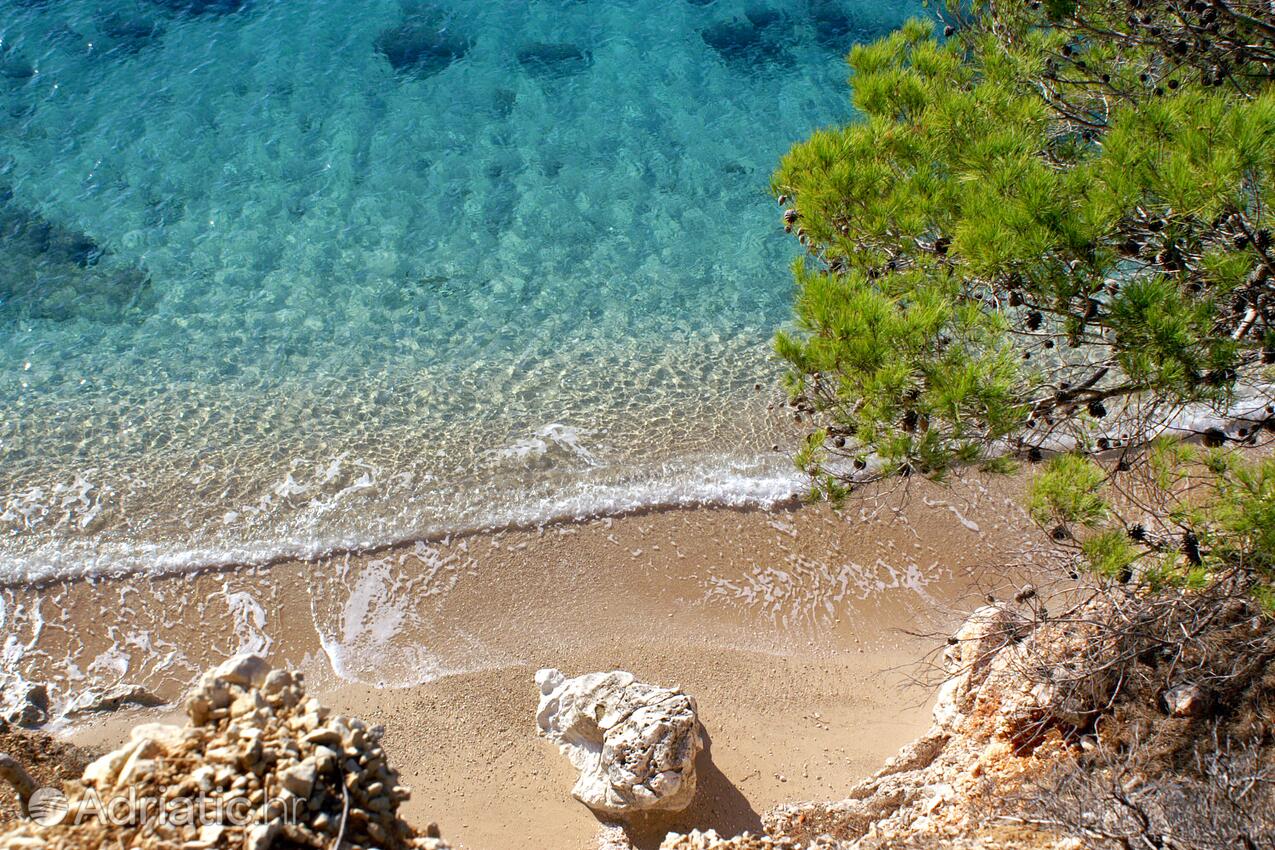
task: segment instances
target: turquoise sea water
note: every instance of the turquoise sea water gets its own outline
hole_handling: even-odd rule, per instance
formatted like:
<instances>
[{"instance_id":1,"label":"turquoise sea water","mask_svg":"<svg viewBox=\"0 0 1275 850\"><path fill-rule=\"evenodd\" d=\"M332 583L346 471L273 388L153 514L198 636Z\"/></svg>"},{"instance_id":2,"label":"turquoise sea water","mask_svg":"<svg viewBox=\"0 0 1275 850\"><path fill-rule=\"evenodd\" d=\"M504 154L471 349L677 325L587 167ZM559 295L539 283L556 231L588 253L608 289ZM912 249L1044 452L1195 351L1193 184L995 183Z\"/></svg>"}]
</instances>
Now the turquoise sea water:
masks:
<instances>
[{"instance_id":1,"label":"turquoise sea water","mask_svg":"<svg viewBox=\"0 0 1275 850\"><path fill-rule=\"evenodd\" d=\"M791 492L796 481L766 408L775 374L767 339L789 314L791 243L765 187L779 155L813 128L849 117L843 53L920 11L919 3L870 0L435 0L9 0L0 16L0 579L247 562L500 524L682 501L760 502Z\"/></svg>"}]
</instances>

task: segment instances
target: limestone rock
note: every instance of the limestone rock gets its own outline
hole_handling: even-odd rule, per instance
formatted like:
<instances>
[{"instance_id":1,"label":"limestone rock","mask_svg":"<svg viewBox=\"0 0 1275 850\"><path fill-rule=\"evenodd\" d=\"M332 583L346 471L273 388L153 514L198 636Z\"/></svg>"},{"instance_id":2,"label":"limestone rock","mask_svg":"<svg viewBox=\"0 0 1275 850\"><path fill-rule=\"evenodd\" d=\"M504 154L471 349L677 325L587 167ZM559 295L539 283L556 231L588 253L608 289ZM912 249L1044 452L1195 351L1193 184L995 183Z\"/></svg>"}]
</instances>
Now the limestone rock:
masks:
<instances>
[{"instance_id":1,"label":"limestone rock","mask_svg":"<svg viewBox=\"0 0 1275 850\"><path fill-rule=\"evenodd\" d=\"M288 769L282 774L281 781L283 788L301 798L308 798L312 792L318 773L316 763L312 757Z\"/></svg>"},{"instance_id":2,"label":"limestone rock","mask_svg":"<svg viewBox=\"0 0 1275 850\"><path fill-rule=\"evenodd\" d=\"M957 728L972 706L979 689L988 676L990 666L1000 649L1005 646L1016 624L1014 616L1007 610L998 606L985 606L976 610L952 637L943 658L944 669L950 678L941 686L933 711L933 722L943 730L951 731Z\"/></svg>"},{"instance_id":3,"label":"limestone rock","mask_svg":"<svg viewBox=\"0 0 1275 850\"><path fill-rule=\"evenodd\" d=\"M248 832L244 844L245 850L267 850L271 845L278 834L280 827L279 822L271 822L266 824L261 824L251 827Z\"/></svg>"},{"instance_id":4,"label":"limestone rock","mask_svg":"<svg viewBox=\"0 0 1275 850\"><path fill-rule=\"evenodd\" d=\"M72 718L88 714L114 711L125 705L133 705L147 707L162 705L165 701L140 685L122 683L103 689L91 689L79 695L66 706L62 713L64 718Z\"/></svg>"},{"instance_id":5,"label":"limestone rock","mask_svg":"<svg viewBox=\"0 0 1275 850\"><path fill-rule=\"evenodd\" d=\"M694 797L696 785L694 761L704 744L694 699L680 691L639 682L625 671L600 672L567 679L559 670L543 669L535 676L541 695L536 719L540 734L556 743L581 774L571 794L596 812L622 818L649 811L679 811L686 808Z\"/></svg>"},{"instance_id":6,"label":"limestone rock","mask_svg":"<svg viewBox=\"0 0 1275 850\"><path fill-rule=\"evenodd\" d=\"M133 743L132 750L122 766L115 781L115 787L120 788L126 788L154 772L155 764L155 759L164 753L164 749L161 744L153 739L144 737Z\"/></svg>"},{"instance_id":7,"label":"limestone rock","mask_svg":"<svg viewBox=\"0 0 1275 850\"><path fill-rule=\"evenodd\" d=\"M672 832L667 835L660 846L660 850L823 850L824 846L831 850L835 845L831 840L824 842L811 842L808 846L788 838L763 835L756 835L746 832L734 837L722 838L714 829L705 831L694 830L686 834Z\"/></svg>"},{"instance_id":8,"label":"limestone rock","mask_svg":"<svg viewBox=\"0 0 1275 850\"><path fill-rule=\"evenodd\" d=\"M242 652L203 674L185 704L186 713L196 725L204 725L213 719L213 712L228 708L232 701L231 686L237 686L243 690L262 688L270 671L269 665L262 656Z\"/></svg>"},{"instance_id":9,"label":"limestone rock","mask_svg":"<svg viewBox=\"0 0 1275 850\"><path fill-rule=\"evenodd\" d=\"M46 686L14 677L2 683L3 691L0 695L0 718L11 724L24 727L34 727L42 725L48 720L49 708L49 698Z\"/></svg>"},{"instance_id":10,"label":"limestone rock","mask_svg":"<svg viewBox=\"0 0 1275 850\"><path fill-rule=\"evenodd\" d=\"M108 789L114 786L115 780L124 764L132 754L138 742L134 742L121 748L103 755L88 765L82 775L81 782L87 786L103 789Z\"/></svg>"},{"instance_id":11,"label":"limestone rock","mask_svg":"<svg viewBox=\"0 0 1275 850\"><path fill-rule=\"evenodd\" d=\"M242 653L228 659L212 671L204 674L204 679L214 678L220 679L229 684L238 685L245 688L259 688L263 686L271 671L269 664L262 656L249 653Z\"/></svg>"}]
</instances>

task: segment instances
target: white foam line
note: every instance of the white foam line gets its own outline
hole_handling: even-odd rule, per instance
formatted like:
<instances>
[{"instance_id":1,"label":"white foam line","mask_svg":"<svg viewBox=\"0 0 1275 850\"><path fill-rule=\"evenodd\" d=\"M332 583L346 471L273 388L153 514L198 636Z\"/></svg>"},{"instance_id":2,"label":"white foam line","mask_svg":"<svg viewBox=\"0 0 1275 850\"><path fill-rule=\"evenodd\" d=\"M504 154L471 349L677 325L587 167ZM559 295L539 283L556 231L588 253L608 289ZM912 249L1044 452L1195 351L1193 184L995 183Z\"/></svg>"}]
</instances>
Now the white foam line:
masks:
<instances>
[{"instance_id":1,"label":"white foam line","mask_svg":"<svg viewBox=\"0 0 1275 850\"><path fill-rule=\"evenodd\" d=\"M133 574L162 575L194 572L214 568L239 566L250 567L294 559L308 560L343 552L369 551L424 539L518 527L534 527L562 521L582 521L645 509L703 506L768 508L796 497L808 485L805 478L784 460L758 475L741 475L728 464L679 471L678 480L657 480L643 483L587 484L552 497L494 510L468 523L440 524L385 537L342 535L305 541L266 541L237 545L175 548L180 544L165 545L150 543L102 545L89 560L79 552L43 551L32 555L11 557L0 586L82 578L118 577Z\"/></svg>"},{"instance_id":2,"label":"white foam line","mask_svg":"<svg viewBox=\"0 0 1275 850\"><path fill-rule=\"evenodd\" d=\"M550 497L492 510L467 522L434 525L383 536L338 535L305 541L263 541L238 545L176 548L181 544L145 543L103 546L88 561L78 552L55 551L11 557L0 586L79 578L120 576L139 573L157 575L192 572L218 567L263 565L290 559L312 559L337 553L367 551L417 540L515 527L533 527L561 521L579 521L645 509L703 506L768 508L797 496L808 487L808 479L781 457L755 475L737 472L738 459L699 464L641 483L585 484ZM1155 432L1188 437L1210 428L1231 430L1267 419L1265 408L1275 391L1275 385L1243 386L1234 404L1221 414L1204 404L1184 408ZM1075 445L1060 439L1048 448L1064 451ZM876 464L870 463L859 475L873 475Z\"/></svg>"}]
</instances>

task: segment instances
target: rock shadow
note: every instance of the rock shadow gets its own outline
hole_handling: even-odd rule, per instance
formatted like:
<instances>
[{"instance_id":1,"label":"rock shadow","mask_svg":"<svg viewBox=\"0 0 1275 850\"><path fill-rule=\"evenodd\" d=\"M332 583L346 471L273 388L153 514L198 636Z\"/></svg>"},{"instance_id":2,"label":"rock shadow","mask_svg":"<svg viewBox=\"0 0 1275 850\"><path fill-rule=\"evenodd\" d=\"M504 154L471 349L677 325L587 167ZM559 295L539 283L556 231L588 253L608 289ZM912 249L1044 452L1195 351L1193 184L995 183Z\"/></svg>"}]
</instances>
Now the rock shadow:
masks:
<instances>
[{"instance_id":1,"label":"rock shadow","mask_svg":"<svg viewBox=\"0 0 1275 850\"><path fill-rule=\"evenodd\" d=\"M193 17L206 16L221 16L236 13L248 5L248 0L149 0L153 5L175 14L180 14Z\"/></svg>"},{"instance_id":2,"label":"rock shadow","mask_svg":"<svg viewBox=\"0 0 1275 850\"><path fill-rule=\"evenodd\" d=\"M466 56L471 46L470 40L452 29L450 16L440 9L428 6L409 9L398 23L382 31L374 41L374 49L385 58L396 73L423 78L434 76Z\"/></svg>"},{"instance_id":3,"label":"rock shadow","mask_svg":"<svg viewBox=\"0 0 1275 850\"><path fill-rule=\"evenodd\" d=\"M791 22L787 15L783 12L763 6L754 6L747 9L743 17L715 22L702 29L700 35L703 42L717 53L722 60L731 65L759 67L775 63L786 54L786 36L791 36Z\"/></svg>"},{"instance_id":4,"label":"rock shadow","mask_svg":"<svg viewBox=\"0 0 1275 850\"><path fill-rule=\"evenodd\" d=\"M591 66L593 59L590 53L571 43L532 43L521 46L517 52L517 60L522 68L533 77L542 78L561 78L582 72Z\"/></svg>"},{"instance_id":5,"label":"rock shadow","mask_svg":"<svg viewBox=\"0 0 1275 850\"><path fill-rule=\"evenodd\" d=\"M36 67L28 57L16 49L9 43L0 44L0 77L12 84L24 84L33 78L36 73Z\"/></svg>"},{"instance_id":6,"label":"rock shadow","mask_svg":"<svg viewBox=\"0 0 1275 850\"><path fill-rule=\"evenodd\" d=\"M821 47L831 50L848 50L851 44L862 39L855 37L864 29L847 8L838 0L811 0L809 9L810 23L814 29L815 39Z\"/></svg>"},{"instance_id":7,"label":"rock shadow","mask_svg":"<svg viewBox=\"0 0 1275 850\"><path fill-rule=\"evenodd\" d=\"M656 850L669 831L686 833L694 829L715 830L724 837L734 836L746 831L757 835L763 832L762 820L746 797L714 763L711 756L712 744L710 736L704 731L705 746L696 759L697 786L696 795L687 809L678 813L651 814L623 826L626 835L638 850Z\"/></svg>"},{"instance_id":8,"label":"rock shadow","mask_svg":"<svg viewBox=\"0 0 1275 850\"><path fill-rule=\"evenodd\" d=\"M153 306L155 298L149 276L140 267L109 260L109 253L87 234L46 219L41 213L18 204L9 188L0 186L0 321L16 319L62 321L82 319L111 324L139 321Z\"/></svg>"},{"instance_id":9,"label":"rock shadow","mask_svg":"<svg viewBox=\"0 0 1275 850\"><path fill-rule=\"evenodd\" d=\"M896 19L889 15L874 14L856 3L848 3L844 0L807 0L806 15L816 43L823 49L845 54L855 44L872 42L888 34L902 23L902 18Z\"/></svg>"},{"instance_id":10,"label":"rock shadow","mask_svg":"<svg viewBox=\"0 0 1275 850\"><path fill-rule=\"evenodd\" d=\"M132 15L125 13L112 12L102 17L98 23L98 29L102 37L100 41L102 54L132 55L159 41L164 33L164 26L157 20L138 15Z\"/></svg>"}]
</instances>

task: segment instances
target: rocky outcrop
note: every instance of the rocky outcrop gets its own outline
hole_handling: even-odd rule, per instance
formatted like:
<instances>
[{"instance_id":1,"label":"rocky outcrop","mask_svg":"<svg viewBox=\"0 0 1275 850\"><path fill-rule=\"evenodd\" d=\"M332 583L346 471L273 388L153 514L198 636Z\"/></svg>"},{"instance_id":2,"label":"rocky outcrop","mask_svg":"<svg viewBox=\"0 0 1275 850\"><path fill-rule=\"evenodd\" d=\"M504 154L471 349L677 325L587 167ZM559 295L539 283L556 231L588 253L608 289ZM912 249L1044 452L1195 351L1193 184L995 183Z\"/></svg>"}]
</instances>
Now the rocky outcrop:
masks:
<instances>
[{"instance_id":1,"label":"rocky outcrop","mask_svg":"<svg viewBox=\"0 0 1275 850\"><path fill-rule=\"evenodd\" d=\"M851 787L844 800L783 805L764 815L765 834L722 837L711 831L667 835L660 850L817 850L944 846L1013 847L1074 849L1074 845L1057 836L1021 827L1011 839L994 834L998 828L981 807L992 789L1005 788L1051 762L1062 745L1055 739L1035 739L1027 750L1020 746L1022 730L1030 725L1050 699L1063 699L1063 689L1046 690L1035 686L1036 677L1023 675L1025 665L1040 666L1042 656L1061 664L1073 638L1050 630L1034 629L1007 605L979 608L950 639L942 661L947 677L935 703L932 726L925 735L903 748L873 776ZM1099 697L1101 688L1066 690L1067 711L1083 716L1091 706L1082 696ZM1039 642L1050 642L1051 651L1042 655Z\"/></svg>"},{"instance_id":2,"label":"rocky outcrop","mask_svg":"<svg viewBox=\"0 0 1275 850\"><path fill-rule=\"evenodd\" d=\"M694 699L680 691L639 682L632 674L622 671L589 674L569 679L556 669L543 669L535 677L541 694L537 716L539 733L555 743L581 773L572 791L573 796L599 814L623 819L649 811L681 811L690 804L696 789L695 759L703 746L703 737Z\"/></svg>"},{"instance_id":3,"label":"rocky outcrop","mask_svg":"<svg viewBox=\"0 0 1275 850\"><path fill-rule=\"evenodd\" d=\"M205 674L184 703L190 721L184 726L145 724L134 728L129 743L93 761L67 789L67 814L58 824L39 826L25 821L0 836L0 849L47 850L122 846L160 850L179 847L186 850L355 847L388 850L446 850L435 826L419 834L398 817L399 804L410 797L380 746L381 729L331 712L316 700L306 698L302 675L271 668L259 656L241 655ZM126 819L99 816L110 801L122 797L163 802ZM189 819L171 816L184 807L197 815Z\"/></svg>"},{"instance_id":4,"label":"rocky outcrop","mask_svg":"<svg viewBox=\"0 0 1275 850\"><path fill-rule=\"evenodd\" d=\"M723 838L710 831L667 835L660 850L883 850L904 847L1080 850L1095 835L1113 836L1112 845L1141 843L1138 836L1152 835L1157 846L1272 846L1274 789L1255 793L1238 807L1229 775L1248 775L1272 758L1267 705L1275 686L1275 642L1251 605L1224 596L1212 602L1198 595L1152 600L1160 620L1132 616L1138 598L1099 594L1053 619L1024 591L1014 604L979 608L950 639L942 660L946 679L935 703L932 728L837 801L784 805L763 816L765 834ZM1161 635L1150 626L1170 619L1176 609L1207 625L1206 638L1174 626ZM1225 713L1216 712L1218 681L1232 688ZM1176 653L1151 652L1169 643L1180 632L1188 637ZM1217 767L1201 774L1179 766L1198 763Z\"/></svg>"}]
</instances>

